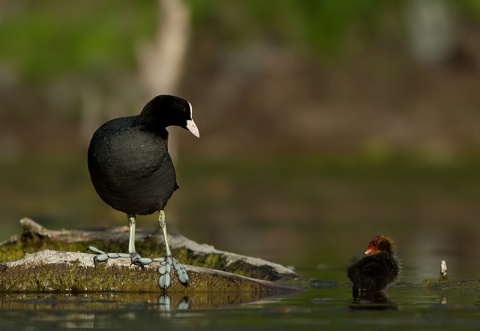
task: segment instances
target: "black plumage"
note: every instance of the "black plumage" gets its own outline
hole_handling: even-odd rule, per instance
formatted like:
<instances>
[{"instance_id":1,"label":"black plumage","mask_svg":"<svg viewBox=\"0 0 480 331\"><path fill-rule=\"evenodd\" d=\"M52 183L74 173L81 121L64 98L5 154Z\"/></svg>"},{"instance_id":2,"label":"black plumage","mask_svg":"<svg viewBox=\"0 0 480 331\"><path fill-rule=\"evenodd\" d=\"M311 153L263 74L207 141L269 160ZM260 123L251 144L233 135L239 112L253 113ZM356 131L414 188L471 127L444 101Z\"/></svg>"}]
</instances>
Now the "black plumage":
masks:
<instances>
[{"instance_id":1,"label":"black plumage","mask_svg":"<svg viewBox=\"0 0 480 331\"><path fill-rule=\"evenodd\" d=\"M400 271L399 263L396 257L393 243L390 238L383 236L376 236L370 243L366 252L367 255L348 268L348 278L352 281L354 292L378 292L383 290L398 278Z\"/></svg>"},{"instance_id":2,"label":"black plumage","mask_svg":"<svg viewBox=\"0 0 480 331\"><path fill-rule=\"evenodd\" d=\"M140 115L114 119L105 123L94 134L88 150L88 166L92 182L99 196L112 207L129 215L143 215L150 214L163 209L174 192L178 187L173 163L168 152L168 134L166 127L170 125L175 125L187 128L187 120L192 120L190 106L187 101L173 96L158 96L147 104Z\"/></svg>"},{"instance_id":3,"label":"black plumage","mask_svg":"<svg viewBox=\"0 0 480 331\"><path fill-rule=\"evenodd\" d=\"M88 164L92 182L99 196L112 207L130 215L143 215L150 214L163 209L177 187L174 166L168 153L167 136L160 135L153 131L146 130L140 126L136 126L137 116L112 120L106 123L97 130L91 142L88 154Z\"/></svg>"},{"instance_id":4,"label":"black plumage","mask_svg":"<svg viewBox=\"0 0 480 331\"><path fill-rule=\"evenodd\" d=\"M358 290L372 292L377 292L384 289L397 278L399 271L398 265L393 257L387 253L380 253L373 255L368 255L363 258L353 265L348 268L348 276Z\"/></svg>"},{"instance_id":5,"label":"black plumage","mask_svg":"<svg viewBox=\"0 0 480 331\"><path fill-rule=\"evenodd\" d=\"M181 98L167 95L162 95L154 98L145 105L140 115L114 119L105 123L94 133L88 149L88 164L91 180L99 196L110 206L128 215L130 230L129 254L132 259L132 263L142 266L150 263L149 259L143 259L136 253L134 244L135 226L135 215L145 215L160 211L159 223L164 233L166 246L167 256L171 255L167 238L165 217L163 210L171 196L178 187L173 163L168 152L168 126L178 126L186 129L199 138L199 132L192 118L192 108L189 102ZM101 262L112 258L123 257L116 253L111 254L92 248L97 254L94 261ZM172 264L175 260L171 257L169 264ZM170 286L168 281L166 287Z\"/></svg>"}]
</instances>

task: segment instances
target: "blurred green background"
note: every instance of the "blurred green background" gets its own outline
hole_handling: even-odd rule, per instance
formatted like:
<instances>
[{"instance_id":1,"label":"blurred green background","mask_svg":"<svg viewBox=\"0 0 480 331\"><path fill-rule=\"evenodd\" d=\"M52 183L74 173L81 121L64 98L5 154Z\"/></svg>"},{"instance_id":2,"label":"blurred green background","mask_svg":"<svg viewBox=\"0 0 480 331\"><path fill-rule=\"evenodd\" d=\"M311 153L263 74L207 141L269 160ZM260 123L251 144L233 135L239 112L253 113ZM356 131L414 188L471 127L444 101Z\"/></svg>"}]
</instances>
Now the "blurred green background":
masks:
<instances>
[{"instance_id":1,"label":"blurred green background","mask_svg":"<svg viewBox=\"0 0 480 331\"><path fill-rule=\"evenodd\" d=\"M191 101L201 136L200 140L179 128L170 128L180 190L172 197L166 210L170 231L179 232L194 240L238 253L258 256L296 267L308 275L327 266L342 270L355 255L361 255L372 236L383 233L396 239L403 262L405 280L415 281L437 276L439 259L447 259L454 276L465 278L478 277L480 194L480 0L274 0L164 0L44 1L2 0L0 10L0 242L21 231L18 220L25 215L50 228L126 225L126 216L103 204L90 183L86 162L88 142L95 129L107 119L139 113L144 104L156 94L175 93ZM187 48L166 60L155 56L183 41ZM166 86L151 81L165 77L177 59L181 63ZM139 227L156 228L156 216L140 217ZM173 36L174 45L157 49L150 45Z\"/></svg>"}]
</instances>

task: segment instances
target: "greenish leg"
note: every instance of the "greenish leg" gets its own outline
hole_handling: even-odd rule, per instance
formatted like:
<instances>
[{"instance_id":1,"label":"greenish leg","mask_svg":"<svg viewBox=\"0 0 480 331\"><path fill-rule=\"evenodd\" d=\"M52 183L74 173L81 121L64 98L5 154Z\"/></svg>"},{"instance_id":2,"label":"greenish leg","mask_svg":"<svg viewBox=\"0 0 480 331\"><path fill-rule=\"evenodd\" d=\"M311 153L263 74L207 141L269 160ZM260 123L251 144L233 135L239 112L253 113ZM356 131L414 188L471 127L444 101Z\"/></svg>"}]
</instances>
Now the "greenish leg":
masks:
<instances>
[{"instance_id":1,"label":"greenish leg","mask_svg":"<svg viewBox=\"0 0 480 331\"><path fill-rule=\"evenodd\" d=\"M97 254L94 258L94 262L95 266L100 262L106 262L110 258L116 259L117 258L130 258L132 264L139 266L142 268L147 265L153 262L153 260L149 258L143 258L136 252L135 247L135 240L136 222L135 215L128 215L129 227L129 239L128 254L124 253L107 253L94 247L90 246L87 249Z\"/></svg>"},{"instance_id":2,"label":"greenish leg","mask_svg":"<svg viewBox=\"0 0 480 331\"><path fill-rule=\"evenodd\" d=\"M160 212L158 221L161 228L164 236L164 240L166 247L166 256L170 256L172 255L169 247L167 231L166 226L166 219L165 214L163 210L160 211Z\"/></svg>"},{"instance_id":3,"label":"greenish leg","mask_svg":"<svg viewBox=\"0 0 480 331\"><path fill-rule=\"evenodd\" d=\"M129 227L129 240L128 253L132 255L135 254L136 254L135 245L135 238L136 226L136 222L135 215L128 215Z\"/></svg>"},{"instance_id":4,"label":"greenish leg","mask_svg":"<svg viewBox=\"0 0 480 331\"><path fill-rule=\"evenodd\" d=\"M189 278L184 266L182 264L172 257L168 241L168 236L166 226L166 220L165 213L161 209L158 221L164 235L164 239L166 248L166 257L159 259L153 259L161 264L157 270L161 276L160 275L159 282L159 286L164 289L167 289L171 284L171 277L170 274L172 265L176 271L178 279L182 284L187 285L189 281Z\"/></svg>"}]
</instances>

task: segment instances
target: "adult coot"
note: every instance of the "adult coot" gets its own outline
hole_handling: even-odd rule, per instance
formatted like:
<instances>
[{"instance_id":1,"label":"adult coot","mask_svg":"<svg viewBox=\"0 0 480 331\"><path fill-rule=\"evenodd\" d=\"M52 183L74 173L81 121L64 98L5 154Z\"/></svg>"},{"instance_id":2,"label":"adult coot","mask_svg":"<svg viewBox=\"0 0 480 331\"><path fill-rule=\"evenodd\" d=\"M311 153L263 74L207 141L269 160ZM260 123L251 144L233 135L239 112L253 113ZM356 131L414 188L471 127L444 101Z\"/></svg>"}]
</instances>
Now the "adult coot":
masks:
<instances>
[{"instance_id":1,"label":"adult coot","mask_svg":"<svg viewBox=\"0 0 480 331\"><path fill-rule=\"evenodd\" d=\"M399 263L395 253L395 245L391 238L381 235L373 238L365 252L366 256L348 268L348 277L353 283L353 291L354 295L359 292L380 292L392 283L398 278L400 271Z\"/></svg>"},{"instance_id":2,"label":"adult coot","mask_svg":"<svg viewBox=\"0 0 480 331\"><path fill-rule=\"evenodd\" d=\"M174 125L187 129L198 138L199 132L192 118L192 108L189 102L179 97L167 95L162 95L154 98L145 105L140 115L114 119L105 123L94 133L88 149L88 166L92 182L99 196L112 207L127 214L129 223L130 232L128 254L116 253L106 253L94 247L88 248L97 254L94 258L94 264L105 261L109 258L130 257L132 263L142 267L155 261L159 262L161 266L157 269L160 274L159 286L164 289L171 285L170 272L172 265L176 270L179 281L184 284L188 284L189 279L184 267L172 257L168 242L164 209L169 199L177 188L175 170L168 151L168 134L166 127ZM166 257L157 259L141 258L135 249L135 215L144 215L151 214L157 211L160 213L158 221L163 232L166 248Z\"/></svg>"}]
</instances>

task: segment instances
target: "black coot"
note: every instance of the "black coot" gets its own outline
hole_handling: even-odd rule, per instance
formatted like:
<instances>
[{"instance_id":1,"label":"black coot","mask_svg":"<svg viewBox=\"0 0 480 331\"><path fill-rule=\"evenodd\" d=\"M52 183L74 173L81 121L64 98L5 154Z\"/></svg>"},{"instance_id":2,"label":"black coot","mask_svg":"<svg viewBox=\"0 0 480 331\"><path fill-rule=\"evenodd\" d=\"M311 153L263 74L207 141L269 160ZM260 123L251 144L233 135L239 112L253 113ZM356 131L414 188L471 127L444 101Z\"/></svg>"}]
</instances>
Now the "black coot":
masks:
<instances>
[{"instance_id":1,"label":"black coot","mask_svg":"<svg viewBox=\"0 0 480 331\"><path fill-rule=\"evenodd\" d=\"M106 261L109 258L130 257L133 263L142 267L154 261L161 262L158 270L161 275L159 282L160 287L165 289L170 286L170 270L172 265L176 269L179 280L185 285L189 282L188 276L183 266L171 256L167 236L165 215L163 210L169 199L177 188L175 170L168 151L168 132L165 128L173 125L187 129L198 138L199 132L192 118L192 108L189 102L176 96L162 95L154 98L146 104L140 115L120 118L111 120L102 125L93 135L88 151L88 166L92 182L99 196L112 207L127 214L130 228L130 234L128 254L116 253L106 253L94 247L88 248L97 254L94 259L95 263ZM159 224L163 231L166 245L166 258L157 259L141 258L135 250L135 215L144 215L151 214L160 211Z\"/></svg>"},{"instance_id":2,"label":"black coot","mask_svg":"<svg viewBox=\"0 0 480 331\"><path fill-rule=\"evenodd\" d=\"M375 236L365 252L366 256L348 268L348 277L353 283L353 291L354 295L359 292L379 292L383 290L392 283L399 277L400 269L398 260L395 253L395 246L392 239L382 235L383 236Z\"/></svg>"}]
</instances>

